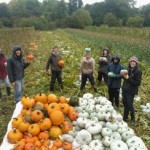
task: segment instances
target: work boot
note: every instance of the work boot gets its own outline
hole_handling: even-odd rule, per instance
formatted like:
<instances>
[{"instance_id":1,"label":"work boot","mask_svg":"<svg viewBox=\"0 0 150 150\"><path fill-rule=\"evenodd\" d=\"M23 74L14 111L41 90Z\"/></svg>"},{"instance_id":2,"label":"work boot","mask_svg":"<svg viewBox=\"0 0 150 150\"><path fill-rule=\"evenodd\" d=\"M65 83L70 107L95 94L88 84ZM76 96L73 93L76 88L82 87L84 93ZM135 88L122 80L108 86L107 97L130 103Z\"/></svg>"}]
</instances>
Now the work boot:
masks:
<instances>
[{"instance_id":1,"label":"work boot","mask_svg":"<svg viewBox=\"0 0 150 150\"><path fill-rule=\"evenodd\" d=\"M134 126L135 125L135 121L134 120L130 120L129 124L130 126Z\"/></svg>"},{"instance_id":2,"label":"work boot","mask_svg":"<svg viewBox=\"0 0 150 150\"><path fill-rule=\"evenodd\" d=\"M10 87L6 87L7 95L10 96L11 92L11 88Z\"/></svg>"}]
</instances>

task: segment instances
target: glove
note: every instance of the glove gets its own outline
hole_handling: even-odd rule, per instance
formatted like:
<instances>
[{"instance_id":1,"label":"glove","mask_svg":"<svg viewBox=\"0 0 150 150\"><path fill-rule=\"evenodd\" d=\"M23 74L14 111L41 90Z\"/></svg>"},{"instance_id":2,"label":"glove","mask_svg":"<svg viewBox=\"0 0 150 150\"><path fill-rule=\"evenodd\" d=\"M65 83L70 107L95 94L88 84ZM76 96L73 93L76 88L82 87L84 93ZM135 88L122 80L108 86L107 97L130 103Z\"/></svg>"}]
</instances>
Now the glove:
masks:
<instances>
[{"instance_id":1,"label":"glove","mask_svg":"<svg viewBox=\"0 0 150 150\"><path fill-rule=\"evenodd\" d=\"M108 77L112 77L112 78L117 76L112 72L109 72L108 75Z\"/></svg>"}]
</instances>

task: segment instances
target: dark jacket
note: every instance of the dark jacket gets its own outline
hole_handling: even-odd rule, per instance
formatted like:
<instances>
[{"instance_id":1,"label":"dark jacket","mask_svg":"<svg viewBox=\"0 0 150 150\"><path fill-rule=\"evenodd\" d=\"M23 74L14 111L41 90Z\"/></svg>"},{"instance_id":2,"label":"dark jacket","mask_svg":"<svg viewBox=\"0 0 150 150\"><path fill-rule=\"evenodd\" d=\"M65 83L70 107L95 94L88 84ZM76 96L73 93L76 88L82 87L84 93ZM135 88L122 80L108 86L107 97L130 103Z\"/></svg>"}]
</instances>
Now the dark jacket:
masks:
<instances>
[{"instance_id":1,"label":"dark jacket","mask_svg":"<svg viewBox=\"0 0 150 150\"><path fill-rule=\"evenodd\" d=\"M128 79L124 79L124 81L122 87L122 91L125 92L132 93L130 94L137 95L138 93L138 89L141 83L142 73L139 69L137 65L132 71L130 67L128 69L128 73L129 77Z\"/></svg>"},{"instance_id":2,"label":"dark jacket","mask_svg":"<svg viewBox=\"0 0 150 150\"><path fill-rule=\"evenodd\" d=\"M99 56L102 57L107 58L108 61L107 62L99 60L98 62L99 66L98 68L98 72L107 73L107 69L108 65L110 62L110 56L108 54L107 56L101 55L103 56Z\"/></svg>"},{"instance_id":3,"label":"dark jacket","mask_svg":"<svg viewBox=\"0 0 150 150\"><path fill-rule=\"evenodd\" d=\"M4 79L7 75L6 66L5 68L6 59L4 55L4 54L1 53L0 56L0 79Z\"/></svg>"},{"instance_id":4,"label":"dark jacket","mask_svg":"<svg viewBox=\"0 0 150 150\"><path fill-rule=\"evenodd\" d=\"M121 70L125 68L119 64L121 63L119 63L120 62L120 58L118 56L117 60L118 59L118 63L117 64L114 64L113 59L115 58L112 58L112 63L108 65L107 70L109 72L113 72L115 75L115 77L108 77L108 87L113 88L120 88L121 86L121 79L122 77L120 73Z\"/></svg>"},{"instance_id":5,"label":"dark jacket","mask_svg":"<svg viewBox=\"0 0 150 150\"><path fill-rule=\"evenodd\" d=\"M62 67L58 66L58 61L62 59L62 56L61 58L60 54L55 55L53 52L52 53L49 58L47 62L46 69L48 72L49 66L51 66L51 70L54 71L61 71L62 69Z\"/></svg>"},{"instance_id":6,"label":"dark jacket","mask_svg":"<svg viewBox=\"0 0 150 150\"><path fill-rule=\"evenodd\" d=\"M16 56L16 51L19 49L21 52L21 47L18 45L14 46L13 48L11 57L7 60L7 70L9 79L11 83L15 82L16 80L20 80L24 78L24 70L29 64L30 63L25 63L23 57L22 59L22 55L19 57Z\"/></svg>"}]
</instances>

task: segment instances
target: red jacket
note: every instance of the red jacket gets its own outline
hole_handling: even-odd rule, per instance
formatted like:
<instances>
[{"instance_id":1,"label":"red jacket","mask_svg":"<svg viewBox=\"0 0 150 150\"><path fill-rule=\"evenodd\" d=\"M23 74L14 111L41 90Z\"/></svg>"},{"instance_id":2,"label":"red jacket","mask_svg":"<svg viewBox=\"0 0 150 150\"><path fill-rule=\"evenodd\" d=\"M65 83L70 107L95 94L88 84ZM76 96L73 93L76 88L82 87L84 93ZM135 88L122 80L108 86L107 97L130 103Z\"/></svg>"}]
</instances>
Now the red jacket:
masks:
<instances>
[{"instance_id":1,"label":"red jacket","mask_svg":"<svg viewBox=\"0 0 150 150\"><path fill-rule=\"evenodd\" d=\"M5 54L0 54L0 79L4 79L7 75L7 73L5 65L4 65L6 61L6 59L4 55Z\"/></svg>"}]
</instances>

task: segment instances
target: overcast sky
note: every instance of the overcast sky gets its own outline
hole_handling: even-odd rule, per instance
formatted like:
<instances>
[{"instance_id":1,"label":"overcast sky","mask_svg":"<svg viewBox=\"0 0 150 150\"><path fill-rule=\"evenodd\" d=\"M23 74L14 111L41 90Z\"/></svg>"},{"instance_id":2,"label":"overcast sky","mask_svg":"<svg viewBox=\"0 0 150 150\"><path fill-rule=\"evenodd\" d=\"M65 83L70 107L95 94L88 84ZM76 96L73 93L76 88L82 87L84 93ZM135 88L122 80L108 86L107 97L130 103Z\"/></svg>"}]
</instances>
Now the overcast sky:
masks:
<instances>
[{"instance_id":1,"label":"overcast sky","mask_svg":"<svg viewBox=\"0 0 150 150\"><path fill-rule=\"evenodd\" d=\"M147 4L150 3L150 0L136 0L137 2L136 7L139 7ZM101 2L105 0L82 0L84 5L87 4L91 4L97 2ZM5 2L7 3L11 0L0 0L0 4L1 2ZM43 0L39 0L41 1ZM66 0L66 1L67 1L68 0Z\"/></svg>"}]
</instances>

